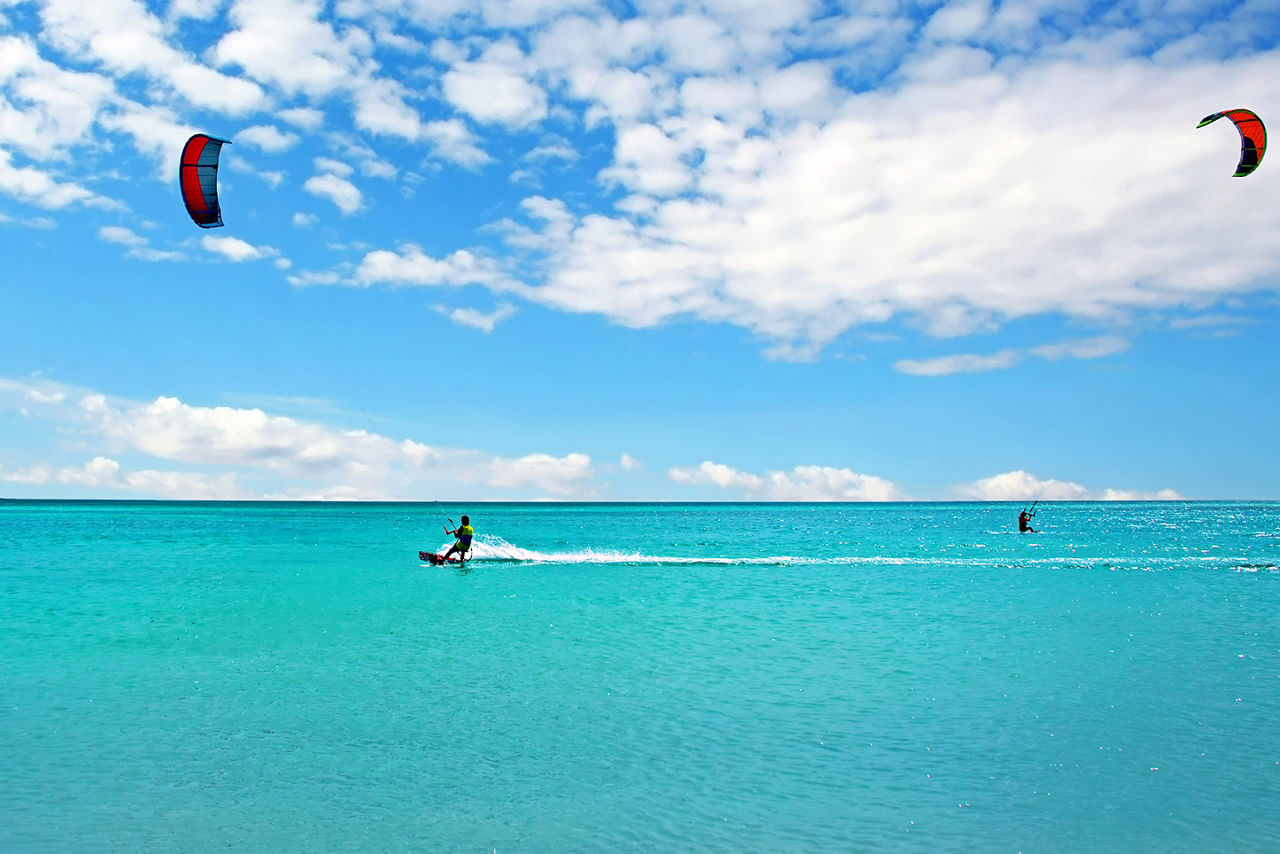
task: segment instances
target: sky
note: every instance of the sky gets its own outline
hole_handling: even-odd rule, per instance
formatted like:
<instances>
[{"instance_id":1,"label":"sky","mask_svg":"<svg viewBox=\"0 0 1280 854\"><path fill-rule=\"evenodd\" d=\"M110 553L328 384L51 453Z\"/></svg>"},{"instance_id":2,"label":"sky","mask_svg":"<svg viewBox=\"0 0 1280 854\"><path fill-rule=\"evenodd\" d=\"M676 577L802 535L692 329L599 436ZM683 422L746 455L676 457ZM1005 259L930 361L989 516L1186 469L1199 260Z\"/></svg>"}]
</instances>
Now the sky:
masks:
<instances>
[{"instance_id":1,"label":"sky","mask_svg":"<svg viewBox=\"0 0 1280 854\"><path fill-rule=\"evenodd\" d=\"M1234 179L1241 140L1227 120L1196 129L1202 116L1240 106L1280 122L1280 6L1272 0L864 0L334 0L0 0L0 497L26 498L389 500L1002 500L1279 499L1280 160ZM187 217L176 185L179 150L195 131L225 138L218 176L224 228L200 229Z\"/></svg>"}]
</instances>

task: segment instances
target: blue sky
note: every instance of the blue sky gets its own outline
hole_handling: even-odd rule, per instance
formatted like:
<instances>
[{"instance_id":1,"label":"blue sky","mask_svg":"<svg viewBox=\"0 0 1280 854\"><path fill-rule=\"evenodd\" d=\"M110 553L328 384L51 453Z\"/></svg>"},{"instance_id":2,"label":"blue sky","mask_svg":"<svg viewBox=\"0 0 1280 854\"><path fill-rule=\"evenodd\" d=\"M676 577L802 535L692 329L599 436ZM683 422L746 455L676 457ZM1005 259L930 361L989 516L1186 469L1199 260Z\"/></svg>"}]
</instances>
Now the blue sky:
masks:
<instances>
[{"instance_id":1,"label":"blue sky","mask_svg":"<svg viewBox=\"0 0 1280 854\"><path fill-rule=\"evenodd\" d=\"M929 2L486 0L95 0L0 0L0 494L8 497L673 500L1280 498L1277 386L1280 277L1280 162L1235 180L1239 138L1225 121L1196 130L1200 117L1233 106L1280 118L1280 9L1273 1ZM196 130L227 138L219 180L226 227L201 231L185 216L176 184L178 151Z\"/></svg>"}]
</instances>

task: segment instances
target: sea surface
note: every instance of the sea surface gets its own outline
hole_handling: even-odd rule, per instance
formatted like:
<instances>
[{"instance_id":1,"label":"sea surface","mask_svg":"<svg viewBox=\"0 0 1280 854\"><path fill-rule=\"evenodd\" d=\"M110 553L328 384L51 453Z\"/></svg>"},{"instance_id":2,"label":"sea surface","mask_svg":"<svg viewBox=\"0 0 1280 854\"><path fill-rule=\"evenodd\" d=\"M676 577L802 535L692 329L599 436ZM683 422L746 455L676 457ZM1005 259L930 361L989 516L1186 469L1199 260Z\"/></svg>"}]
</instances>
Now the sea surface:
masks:
<instances>
[{"instance_id":1,"label":"sea surface","mask_svg":"<svg viewBox=\"0 0 1280 854\"><path fill-rule=\"evenodd\" d=\"M348 504L51 502L0 500L0 851L843 852L1280 852L1280 503L1053 503L1038 505L1034 535L1016 533L1016 504ZM476 558L466 568L422 566L416 553L450 543L442 528L464 512L477 530Z\"/></svg>"}]
</instances>

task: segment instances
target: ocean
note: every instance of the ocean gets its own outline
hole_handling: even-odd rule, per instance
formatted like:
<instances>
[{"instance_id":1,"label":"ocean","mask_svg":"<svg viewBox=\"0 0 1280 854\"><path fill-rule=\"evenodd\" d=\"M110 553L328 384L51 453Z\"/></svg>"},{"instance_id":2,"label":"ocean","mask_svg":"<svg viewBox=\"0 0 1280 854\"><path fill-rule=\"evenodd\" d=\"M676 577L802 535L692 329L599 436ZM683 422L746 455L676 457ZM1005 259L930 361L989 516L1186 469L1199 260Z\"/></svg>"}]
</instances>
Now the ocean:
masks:
<instances>
[{"instance_id":1,"label":"ocean","mask_svg":"<svg viewBox=\"0 0 1280 854\"><path fill-rule=\"evenodd\" d=\"M1019 505L992 503L790 504L390 504L61 502L0 500L0 851L845 852L1136 852L1280 851L1280 503L1041 503L1030 535L1015 532ZM466 568L422 566L416 554L451 542L442 527L465 512L477 531L475 558Z\"/></svg>"}]
</instances>

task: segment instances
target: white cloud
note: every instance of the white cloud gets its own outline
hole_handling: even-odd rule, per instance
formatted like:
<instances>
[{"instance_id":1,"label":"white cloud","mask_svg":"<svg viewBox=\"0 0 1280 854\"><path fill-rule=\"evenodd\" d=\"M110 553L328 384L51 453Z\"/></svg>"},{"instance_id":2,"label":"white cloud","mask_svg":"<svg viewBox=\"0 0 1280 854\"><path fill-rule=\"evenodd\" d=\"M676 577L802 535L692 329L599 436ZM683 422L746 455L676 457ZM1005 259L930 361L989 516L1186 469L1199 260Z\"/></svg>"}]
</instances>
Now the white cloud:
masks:
<instances>
[{"instance_id":1,"label":"white cloud","mask_svg":"<svg viewBox=\"0 0 1280 854\"><path fill-rule=\"evenodd\" d=\"M99 238L107 242L129 247L124 257L150 262L177 261L185 260L185 254L178 251L156 249L149 246L149 240L127 228L119 226L104 226L99 229Z\"/></svg>"},{"instance_id":2,"label":"white cloud","mask_svg":"<svg viewBox=\"0 0 1280 854\"><path fill-rule=\"evenodd\" d=\"M476 138L460 119L448 119L427 123L422 128L422 137L432 144L439 157L470 169L477 169L494 159L480 148Z\"/></svg>"},{"instance_id":3,"label":"white cloud","mask_svg":"<svg viewBox=\"0 0 1280 854\"><path fill-rule=\"evenodd\" d=\"M367 253L352 277L355 284L365 286L382 283L398 285L449 285L482 284L495 291L514 290L518 287L505 276L494 262L465 250L459 250L442 259L432 258L415 245L407 243L396 252L377 250Z\"/></svg>"},{"instance_id":4,"label":"white cloud","mask_svg":"<svg viewBox=\"0 0 1280 854\"><path fill-rule=\"evenodd\" d=\"M304 184L304 189L310 193L333 202L344 214L349 215L357 212L364 207L363 193L350 181L330 171L310 177Z\"/></svg>"},{"instance_id":5,"label":"white cloud","mask_svg":"<svg viewBox=\"0 0 1280 854\"><path fill-rule=\"evenodd\" d=\"M262 107L265 97L258 85L239 77L224 75L197 62L184 52L173 48L166 39L163 22L135 0L98 0L86 4L78 0L45 0L40 12L44 27L43 35L58 49L71 55L89 55L109 69L122 75L137 72L169 86L193 104L234 114L244 113Z\"/></svg>"},{"instance_id":6,"label":"white cloud","mask_svg":"<svg viewBox=\"0 0 1280 854\"><path fill-rule=\"evenodd\" d=\"M980 500L1006 501L1015 500L1083 500L1090 497L1089 489L1077 483L1054 480L1042 480L1023 470L1015 470L979 480L967 485L955 487L952 492L962 497Z\"/></svg>"},{"instance_id":7,"label":"white cloud","mask_svg":"<svg viewBox=\"0 0 1280 854\"><path fill-rule=\"evenodd\" d=\"M18 224L29 228L45 230L50 230L57 227L57 221L51 217L43 216L35 216L16 218L0 212L0 224Z\"/></svg>"},{"instance_id":8,"label":"white cloud","mask_svg":"<svg viewBox=\"0 0 1280 854\"><path fill-rule=\"evenodd\" d=\"M890 481L879 477L857 473L849 469L820 466L798 466L790 472L768 472L768 496L774 500L863 500L884 501L897 500L903 497L898 487Z\"/></svg>"},{"instance_id":9,"label":"white cloud","mask_svg":"<svg viewBox=\"0 0 1280 854\"><path fill-rule=\"evenodd\" d=\"M371 134L391 136L412 142L425 140L434 144L442 157L468 163L483 162L479 151L461 141L449 122L425 123L409 102L417 94L393 76L378 76L380 64L372 57L378 45L406 48L413 41L387 30L376 44L368 30L347 20L335 28L335 22L322 20L326 5L316 0L234 0L229 16L236 28L221 39L213 52L220 64L241 66L249 76L281 89L286 95L319 98L343 93L349 99L354 126ZM307 130L319 128L324 116L314 108L296 107L280 112L281 118Z\"/></svg>"},{"instance_id":10,"label":"white cloud","mask_svg":"<svg viewBox=\"0 0 1280 854\"><path fill-rule=\"evenodd\" d=\"M278 87L288 95L305 94L315 97L331 94L347 85L360 70L362 55L368 52L369 41L362 30L353 27L341 37L329 23L318 20L323 6L318 0L236 0L231 5L229 16L234 28L220 39L213 51L220 66L240 66L249 77Z\"/></svg>"},{"instance_id":11,"label":"white cloud","mask_svg":"<svg viewBox=\"0 0 1280 854\"><path fill-rule=\"evenodd\" d=\"M506 488L534 487L547 493L560 496L579 494L588 487L594 474L590 456L580 453L572 453L562 457L557 457L543 453L536 453L513 459L497 458L489 461L487 482L492 486Z\"/></svg>"},{"instance_id":12,"label":"white cloud","mask_svg":"<svg viewBox=\"0 0 1280 854\"><path fill-rule=\"evenodd\" d=\"M322 472L340 472L356 477L386 473L394 467L417 466L438 456L428 447L408 440L398 441L361 430L334 430L316 423L268 414L259 409L191 406L173 397L160 397L146 405L115 406L102 395L87 395L81 402L81 409L103 434L115 442L157 458L192 464L249 466L300 476Z\"/></svg>"},{"instance_id":13,"label":"white cloud","mask_svg":"<svg viewBox=\"0 0 1280 854\"><path fill-rule=\"evenodd\" d=\"M276 153L284 151L298 144L300 137L296 134L289 132L283 132L271 125L256 125L245 129L236 134L236 141L248 143L270 153Z\"/></svg>"},{"instance_id":14,"label":"white cloud","mask_svg":"<svg viewBox=\"0 0 1280 854\"><path fill-rule=\"evenodd\" d=\"M220 255L233 262L241 262L279 256L279 250L268 246L255 246L239 238L233 237L218 237L207 235L201 239L201 244L207 251Z\"/></svg>"},{"instance_id":15,"label":"white cloud","mask_svg":"<svg viewBox=\"0 0 1280 854\"><path fill-rule=\"evenodd\" d=\"M179 121L175 112L166 107L145 107L131 103L122 105L120 111L102 115L99 123L106 129L128 135L137 151L151 158L156 170L154 174L157 180L168 182L173 180L174 166L179 157L182 146L195 129Z\"/></svg>"},{"instance_id":16,"label":"white cloud","mask_svg":"<svg viewBox=\"0 0 1280 854\"><path fill-rule=\"evenodd\" d=\"M639 470L643 467L639 460L633 457L629 453L623 452L620 458L619 464L624 471L635 471Z\"/></svg>"},{"instance_id":17,"label":"white cloud","mask_svg":"<svg viewBox=\"0 0 1280 854\"><path fill-rule=\"evenodd\" d=\"M1015 470L951 488L951 492L959 497L986 501L1115 500L1176 500L1182 497L1171 488L1150 492L1112 489L1093 490L1074 482L1051 479L1043 480L1023 470Z\"/></svg>"},{"instance_id":18,"label":"white cloud","mask_svg":"<svg viewBox=\"0 0 1280 854\"><path fill-rule=\"evenodd\" d=\"M731 70L737 57L737 45L722 24L705 15L693 14L680 14L661 20L654 30L667 66L678 70L707 73Z\"/></svg>"},{"instance_id":19,"label":"white cloud","mask_svg":"<svg viewBox=\"0 0 1280 854\"><path fill-rule=\"evenodd\" d=\"M1169 328L1179 330L1231 327L1250 324L1256 322L1252 319L1244 316L1221 313L1212 313L1198 316L1174 318L1169 321Z\"/></svg>"},{"instance_id":20,"label":"white cloud","mask_svg":"<svg viewBox=\"0 0 1280 854\"><path fill-rule=\"evenodd\" d=\"M967 354L957 354L921 360L905 359L895 362L894 367L898 372L918 376L945 376L960 373L980 372L1005 369L1017 364L1028 354L1052 361L1064 359L1097 359L1123 352L1129 348L1130 342L1123 337L1110 335L1079 339L1071 339L1039 346L1026 351L1010 348L989 355Z\"/></svg>"},{"instance_id":21,"label":"white cloud","mask_svg":"<svg viewBox=\"0 0 1280 854\"><path fill-rule=\"evenodd\" d=\"M115 94L113 82L101 75L64 69L40 57L34 44L22 36L0 36L0 119L0 143L16 148L37 159L53 157L65 147L89 139L94 123Z\"/></svg>"},{"instance_id":22,"label":"white cloud","mask_svg":"<svg viewBox=\"0 0 1280 854\"><path fill-rule=\"evenodd\" d=\"M47 404L60 404L66 400L66 393L61 391L46 391L36 388L29 388L26 393L27 398L33 402Z\"/></svg>"},{"instance_id":23,"label":"white cloud","mask_svg":"<svg viewBox=\"0 0 1280 854\"><path fill-rule=\"evenodd\" d=\"M305 130L312 131L318 130L324 123L325 115L323 111L312 107L296 107L278 111L276 114L283 120Z\"/></svg>"},{"instance_id":24,"label":"white cloud","mask_svg":"<svg viewBox=\"0 0 1280 854\"><path fill-rule=\"evenodd\" d=\"M728 491L740 493L749 498L788 501L830 501L897 500L903 497L899 488L890 481L879 477L857 473L847 468L810 465L797 466L789 472L769 471L763 476L737 470L729 466L708 460L695 467L675 467L668 471L669 478L678 483L699 486L713 485Z\"/></svg>"},{"instance_id":25,"label":"white cloud","mask_svg":"<svg viewBox=\"0 0 1280 854\"><path fill-rule=\"evenodd\" d=\"M578 160L581 155L568 141L559 141L548 144L538 146L525 153L522 157L523 160L537 163L556 160L571 163Z\"/></svg>"},{"instance_id":26,"label":"white cloud","mask_svg":"<svg viewBox=\"0 0 1280 854\"><path fill-rule=\"evenodd\" d=\"M1017 350L1007 349L991 355L959 354L929 359L919 360L904 359L895 362L894 368L901 373L919 376L944 376L958 373L981 372L1009 368L1019 360L1020 356Z\"/></svg>"},{"instance_id":27,"label":"white cloud","mask_svg":"<svg viewBox=\"0 0 1280 854\"><path fill-rule=\"evenodd\" d=\"M1035 355L1051 361L1055 361L1063 358L1086 359L1100 358L1122 352L1129 348L1130 343L1127 339L1116 336L1100 336L1094 338L1070 340L1034 348L1031 352Z\"/></svg>"},{"instance_id":28,"label":"white cloud","mask_svg":"<svg viewBox=\"0 0 1280 854\"><path fill-rule=\"evenodd\" d=\"M12 471L0 470L0 479L7 482L28 485L45 485L55 480L55 471L46 464L39 464Z\"/></svg>"},{"instance_id":29,"label":"white cloud","mask_svg":"<svg viewBox=\"0 0 1280 854\"><path fill-rule=\"evenodd\" d=\"M77 447L103 447L90 465L57 466L43 463L0 473L0 480L36 485L61 483L179 498L321 497L363 499L420 497L446 478L463 485L560 497L589 497L598 492L591 458L579 452L562 455L532 453L519 457L493 456L474 449L437 447L409 438L398 439L361 429L336 428L318 422L271 414L259 408L190 405L176 398L162 396L149 403L118 401L99 393L48 382L0 379L0 405L55 424L63 437L75 436ZM123 455L142 455L182 466L178 473L158 466L123 466ZM283 485L254 490L245 485L249 481ZM77 395L74 407L67 398Z\"/></svg>"},{"instance_id":30,"label":"white cloud","mask_svg":"<svg viewBox=\"0 0 1280 854\"><path fill-rule=\"evenodd\" d=\"M493 312L486 314L472 308L459 308L451 309L445 306L437 306L437 310L449 317L455 324L478 329L487 334L493 332L497 324L516 313L515 307L507 303L502 303L497 306Z\"/></svg>"},{"instance_id":31,"label":"white cloud","mask_svg":"<svg viewBox=\"0 0 1280 854\"><path fill-rule=\"evenodd\" d=\"M22 201L48 209L60 209L75 205L112 210L121 210L125 207L120 202L100 195L76 183L59 181L48 173L34 167L22 167L14 166L9 152L0 147L0 193L8 194Z\"/></svg>"},{"instance_id":32,"label":"white cloud","mask_svg":"<svg viewBox=\"0 0 1280 854\"><path fill-rule=\"evenodd\" d=\"M204 21L212 19L221 11L219 3L211 3L206 0L171 0L168 7L168 20L192 19Z\"/></svg>"},{"instance_id":33,"label":"white cloud","mask_svg":"<svg viewBox=\"0 0 1280 854\"><path fill-rule=\"evenodd\" d=\"M757 475L741 472L729 466L709 461L705 461L695 467L674 467L668 470L669 478L678 483L700 486L705 485L714 485L721 488L742 491L750 494L759 491L764 484L764 480Z\"/></svg>"},{"instance_id":34,"label":"white cloud","mask_svg":"<svg viewBox=\"0 0 1280 854\"><path fill-rule=\"evenodd\" d=\"M348 163L331 158L325 157L317 157L313 159L313 164L318 172L324 172L346 178L354 174L354 168Z\"/></svg>"},{"instance_id":35,"label":"white cloud","mask_svg":"<svg viewBox=\"0 0 1280 854\"><path fill-rule=\"evenodd\" d=\"M382 79L367 79L355 87L352 96L355 108L353 116L357 127L372 133L397 137L414 142L423 137L425 131L421 116L406 102L411 92L398 81Z\"/></svg>"},{"instance_id":36,"label":"white cloud","mask_svg":"<svg viewBox=\"0 0 1280 854\"><path fill-rule=\"evenodd\" d=\"M441 81L445 96L459 109L481 122L490 122L515 127L524 127L543 119L547 113L546 96L542 89L525 79L521 74L499 59L460 63L442 76ZM511 60L504 50L491 53Z\"/></svg>"},{"instance_id":37,"label":"white cloud","mask_svg":"<svg viewBox=\"0 0 1280 854\"><path fill-rule=\"evenodd\" d=\"M693 173L683 159L686 149L661 129L652 125L642 124L623 128L618 132L615 145L614 165L600 173L603 179L620 183L633 191L658 195L675 195L690 187L693 181Z\"/></svg>"},{"instance_id":38,"label":"white cloud","mask_svg":"<svg viewBox=\"0 0 1280 854\"><path fill-rule=\"evenodd\" d=\"M927 38L942 40L963 40L971 38L978 34L988 23L991 12L991 0L965 0L963 2L948 3L939 8L930 19L924 29L924 34Z\"/></svg>"},{"instance_id":39,"label":"white cloud","mask_svg":"<svg viewBox=\"0 0 1280 854\"><path fill-rule=\"evenodd\" d=\"M796 352L812 352L852 327L904 317L941 336L993 330L1009 319L1048 314L1108 324L1133 312L1176 306L1254 288L1280 263L1280 249L1252 216L1243 225L1231 212L1241 204L1280 215L1280 199L1256 181L1223 182L1213 169L1231 156L1230 145L1190 132L1182 116L1200 116L1223 74L1217 63L1167 67L1143 61L1090 65L1078 59L949 72L946 82L908 82L892 93L836 94L828 87L829 68L811 67L811 101L830 104L823 119L802 110L794 120L746 129L664 108L646 122L619 119L613 161L600 174L648 204L577 214L566 232L529 260L539 271L535 299L562 310L599 313L622 323L643 327L682 315L745 326L768 341L795 342ZM556 25L576 28L582 62L563 69L575 94L606 109L608 96L574 85L593 61L596 41L614 44L582 21ZM751 90L738 84L738 102L690 80L684 92L702 91L696 107L749 115ZM1280 54L1262 54L1234 62L1231 79L1269 79L1280 74ZM941 363L904 363L906 369L946 370L1008 367L1014 352ZM1139 164L1114 154L1137 147L1148 151ZM1226 265L1216 247L1238 247ZM1164 141L1156 152L1143 144L1154 137ZM556 40L573 62L567 36Z\"/></svg>"},{"instance_id":40,"label":"white cloud","mask_svg":"<svg viewBox=\"0 0 1280 854\"><path fill-rule=\"evenodd\" d=\"M144 496L183 500L241 500L254 497L237 484L235 476L231 474L213 476L198 473L150 470L124 471L118 461L99 455L82 466L67 466L56 468L47 464L40 464L12 472L0 472L0 480L28 485L59 484L94 490L106 489L131 493Z\"/></svg>"},{"instance_id":41,"label":"white cloud","mask_svg":"<svg viewBox=\"0 0 1280 854\"><path fill-rule=\"evenodd\" d=\"M1108 488L1101 493L1098 500L1109 501L1170 501L1181 500L1184 498L1176 490L1169 488L1153 491L1120 490Z\"/></svg>"},{"instance_id":42,"label":"white cloud","mask_svg":"<svg viewBox=\"0 0 1280 854\"><path fill-rule=\"evenodd\" d=\"M334 271L304 271L297 274L287 276L286 280L294 287L306 287L316 285L337 285L342 283L342 278L340 274Z\"/></svg>"},{"instance_id":43,"label":"white cloud","mask_svg":"<svg viewBox=\"0 0 1280 854\"><path fill-rule=\"evenodd\" d=\"M127 228L118 226L104 226L99 228L98 235L104 241L132 247L147 245L148 240Z\"/></svg>"}]
</instances>

